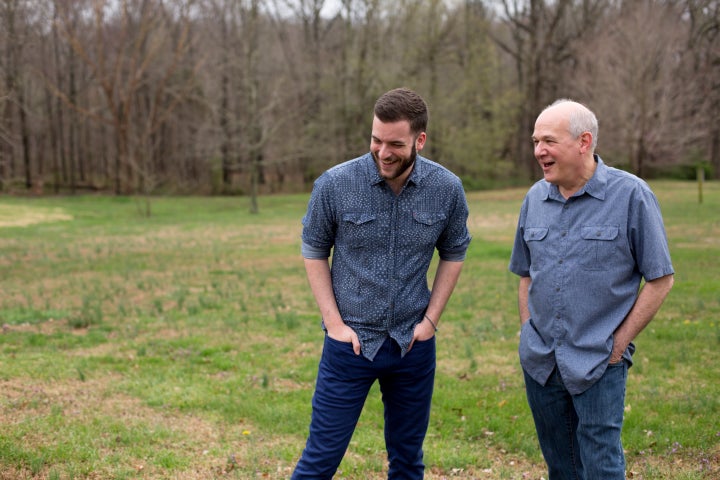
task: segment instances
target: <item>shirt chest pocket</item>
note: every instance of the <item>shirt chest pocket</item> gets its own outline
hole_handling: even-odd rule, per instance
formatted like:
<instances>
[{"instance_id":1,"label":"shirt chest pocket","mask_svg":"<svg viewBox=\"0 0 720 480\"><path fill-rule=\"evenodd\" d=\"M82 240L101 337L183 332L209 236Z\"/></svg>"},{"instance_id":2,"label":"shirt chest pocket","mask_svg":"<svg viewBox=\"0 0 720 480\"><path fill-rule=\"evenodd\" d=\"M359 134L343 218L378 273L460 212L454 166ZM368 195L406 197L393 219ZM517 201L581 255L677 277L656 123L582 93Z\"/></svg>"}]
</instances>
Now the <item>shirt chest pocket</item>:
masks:
<instances>
[{"instance_id":1,"label":"shirt chest pocket","mask_svg":"<svg viewBox=\"0 0 720 480\"><path fill-rule=\"evenodd\" d=\"M445 213L439 212L416 211L412 213L412 220L408 234L401 237L401 244L408 245L417 245L434 247L443 231L445 227L447 217Z\"/></svg>"},{"instance_id":2,"label":"shirt chest pocket","mask_svg":"<svg viewBox=\"0 0 720 480\"><path fill-rule=\"evenodd\" d=\"M526 227L523 236L525 242L530 252L530 269L536 271L541 269L547 256L547 252L543 251L546 246L543 241L546 239L549 229L546 227Z\"/></svg>"},{"instance_id":3,"label":"shirt chest pocket","mask_svg":"<svg viewBox=\"0 0 720 480\"><path fill-rule=\"evenodd\" d=\"M582 268L586 270L609 270L612 266L612 261L617 252L619 239L619 228L616 226L583 226L581 230L581 240L583 250L581 264Z\"/></svg>"},{"instance_id":4,"label":"shirt chest pocket","mask_svg":"<svg viewBox=\"0 0 720 480\"><path fill-rule=\"evenodd\" d=\"M378 231L378 226L377 217L375 214L363 212L347 212L342 215L342 221L338 235L345 239L346 242L356 248L360 248L371 244L377 241Z\"/></svg>"}]
</instances>

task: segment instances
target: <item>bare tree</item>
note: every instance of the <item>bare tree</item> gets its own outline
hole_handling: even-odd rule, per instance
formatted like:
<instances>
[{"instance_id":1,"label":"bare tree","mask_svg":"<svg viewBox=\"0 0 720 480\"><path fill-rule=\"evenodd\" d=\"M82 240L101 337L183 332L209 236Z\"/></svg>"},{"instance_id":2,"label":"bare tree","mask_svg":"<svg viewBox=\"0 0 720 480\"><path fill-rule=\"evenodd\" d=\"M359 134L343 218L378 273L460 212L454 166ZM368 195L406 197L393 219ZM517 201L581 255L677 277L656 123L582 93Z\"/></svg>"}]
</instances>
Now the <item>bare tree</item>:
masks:
<instances>
[{"instance_id":1,"label":"bare tree","mask_svg":"<svg viewBox=\"0 0 720 480\"><path fill-rule=\"evenodd\" d=\"M493 38L499 47L513 58L516 70L516 80L521 96L518 130L513 151L517 167L528 174L529 179L538 175L538 167L533 157L529 136L533 129L535 119L541 109L566 91L571 83L576 65L579 59L580 42L591 37L608 0L559 0L555 1L539 0L501 0L503 11L503 20L507 28L507 35L494 33Z\"/></svg>"},{"instance_id":2,"label":"bare tree","mask_svg":"<svg viewBox=\"0 0 720 480\"><path fill-rule=\"evenodd\" d=\"M368 130L359 127L367 124L377 82L375 64L375 57L381 49L381 21L382 13L379 0L343 0L339 14L340 20L335 26L339 30L334 38L337 43L332 49L340 53L329 57L333 67L334 76L337 80L335 95L330 97L336 99L338 105L337 110L331 110L327 113L335 116L336 121L329 124L338 126L337 137L342 140L337 153L339 158L348 159L362 151L368 145Z\"/></svg>"},{"instance_id":3,"label":"bare tree","mask_svg":"<svg viewBox=\"0 0 720 480\"><path fill-rule=\"evenodd\" d=\"M442 104L447 94L445 77L453 78L447 72L454 60L453 53L452 35L458 26L459 16L451 14L446 2L439 0L424 1L420 0L401 0L402 7L389 14L391 19L387 28L396 32L384 32L389 36L394 36L394 50L387 53L389 59L398 58L403 70L393 73L392 82L399 77L403 84L422 92L430 104ZM427 153L431 158L438 158L438 147L450 130L442 117L434 115L431 127L433 132L426 147Z\"/></svg>"},{"instance_id":4,"label":"bare tree","mask_svg":"<svg viewBox=\"0 0 720 480\"><path fill-rule=\"evenodd\" d=\"M216 63L217 76L219 76L217 114L220 132L221 178L221 192L227 194L233 192L233 173L239 170L239 155L238 146L235 140L238 133L239 124L238 113L235 107L234 95L239 89L239 79L242 73L234 60L238 49L239 12L240 2L224 0L209 0L208 9L211 13L210 21L220 26L218 30L210 30L211 44L218 50L219 57Z\"/></svg>"},{"instance_id":5,"label":"bare tree","mask_svg":"<svg viewBox=\"0 0 720 480\"><path fill-rule=\"evenodd\" d=\"M272 23L278 38L282 59L288 79L288 85L292 85L292 97L288 100L292 101L294 113L298 117L293 121L299 126L300 134L295 138L297 165L303 173L305 183L312 181L318 169L332 161L327 152L317 151L315 147L324 135L323 126L320 116L322 107L323 87L323 62L326 38L331 26L320 16L326 0L272 0Z\"/></svg>"},{"instance_id":6,"label":"bare tree","mask_svg":"<svg viewBox=\"0 0 720 480\"><path fill-rule=\"evenodd\" d=\"M695 117L702 120L693 126L701 135L699 142L693 142L701 152L705 152L713 177L720 180L720 120L720 61L720 3L716 0L684 0L684 12L688 22L687 51L691 60L690 67L686 71L692 73L692 78L688 79L696 95L685 108L689 118Z\"/></svg>"},{"instance_id":7,"label":"bare tree","mask_svg":"<svg viewBox=\"0 0 720 480\"><path fill-rule=\"evenodd\" d=\"M261 80L258 74L259 46L259 9L258 0L250 0L249 4L242 12L244 29L243 42L243 51L244 69L246 73L242 91L245 108L245 126L247 133L248 146L247 151L247 160L250 167L251 186L250 213L259 213L258 196L258 189L262 174L264 155L263 151L264 145L264 131L262 126L261 109L259 98Z\"/></svg>"},{"instance_id":8,"label":"bare tree","mask_svg":"<svg viewBox=\"0 0 720 480\"><path fill-rule=\"evenodd\" d=\"M4 189L4 185L13 180L16 168L16 151L22 149L22 166L24 167L26 188L31 188L32 178L30 159L28 122L26 109L25 92L22 81L23 71L22 59L28 25L28 21L23 21L24 3L19 0L5 0L0 8L0 24L6 33L6 40L4 44L4 54L1 61L4 72L4 96L2 122L3 137L0 142L0 190ZM20 136L20 143L16 140Z\"/></svg>"},{"instance_id":9,"label":"bare tree","mask_svg":"<svg viewBox=\"0 0 720 480\"><path fill-rule=\"evenodd\" d=\"M168 18L160 4L149 0L124 0L116 11L107 1L97 0L93 3L94 34L89 46L65 11L61 11L62 31L73 51L87 65L105 98L109 118L79 105L74 99L56 90L73 108L112 126L115 134L116 159L115 164L115 193L130 193L139 187L145 193L151 192L157 183L147 157L152 135L169 119L173 111L184 98L185 89L192 84L192 74L187 77L181 85L172 92L168 92L168 87L188 50L189 17L187 12L192 2L178 3L176 11L181 27L177 35L169 35ZM153 94L148 97L147 112L143 122L138 122L134 111L137 107L144 88L148 87L149 77L153 77ZM173 42L169 59L163 56L169 38ZM112 23L107 22L107 15L116 17Z\"/></svg>"},{"instance_id":10,"label":"bare tree","mask_svg":"<svg viewBox=\"0 0 720 480\"><path fill-rule=\"evenodd\" d=\"M680 46L684 37L684 26L680 20L680 12L672 3L645 0L633 2L622 2L614 12L614 20L587 45L592 54L583 58L576 78L575 91L595 109L601 121L599 152L613 164L627 168L646 178L652 170L672 162L687 140L686 131L680 123L689 120L681 116L692 89L679 80L683 53Z\"/></svg>"},{"instance_id":11,"label":"bare tree","mask_svg":"<svg viewBox=\"0 0 720 480\"><path fill-rule=\"evenodd\" d=\"M4 111L8 108L6 104L10 102L9 96L5 91L0 91L0 107L4 113L3 117L3 121L0 125L0 192L5 190L9 175L10 170L10 166L12 162L12 152L13 144L12 133L10 129L11 125L9 115Z\"/></svg>"},{"instance_id":12,"label":"bare tree","mask_svg":"<svg viewBox=\"0 0 720 480\"><path fill-rule=\"evenodd\" d=\"M720 171L718 0L335 0L12 0L0 3L0 185L22 181L39 191L45 177L51 178L55 192L88 188L113 190L119 194L179 192L248 193L252 210L257 210L260 193L304 190L321 171L366 149L373 100L386 89L403 85L420 91L431 106L429 156L452 167L472 186L491 186L494 182L525 181L538 175L529 139L538 111L557 97L570 97L594 107L602 123L600 151L609 161L646 175L703 162Z\"/></svg>"}]
</instances>

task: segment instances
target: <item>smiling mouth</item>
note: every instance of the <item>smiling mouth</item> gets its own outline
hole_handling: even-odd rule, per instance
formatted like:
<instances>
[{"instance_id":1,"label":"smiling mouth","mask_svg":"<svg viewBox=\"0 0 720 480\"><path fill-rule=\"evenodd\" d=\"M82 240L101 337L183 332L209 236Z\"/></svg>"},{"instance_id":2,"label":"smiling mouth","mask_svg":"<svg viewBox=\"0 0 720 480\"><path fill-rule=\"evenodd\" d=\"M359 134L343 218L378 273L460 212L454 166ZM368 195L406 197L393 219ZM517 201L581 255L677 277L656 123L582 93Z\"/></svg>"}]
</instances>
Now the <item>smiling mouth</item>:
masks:
<instances>
[{"instance_id":1,"label":"smiling mouth","mask_svg":"<svg viewBox=\"0 0 720 480\"><path fill-rule=\"evenodd\" d=\"M547 169L554 165L556 163L553 161L549 161L551 162L541 162L541 165L543 169Z\"/></svg>"}]
</instances>

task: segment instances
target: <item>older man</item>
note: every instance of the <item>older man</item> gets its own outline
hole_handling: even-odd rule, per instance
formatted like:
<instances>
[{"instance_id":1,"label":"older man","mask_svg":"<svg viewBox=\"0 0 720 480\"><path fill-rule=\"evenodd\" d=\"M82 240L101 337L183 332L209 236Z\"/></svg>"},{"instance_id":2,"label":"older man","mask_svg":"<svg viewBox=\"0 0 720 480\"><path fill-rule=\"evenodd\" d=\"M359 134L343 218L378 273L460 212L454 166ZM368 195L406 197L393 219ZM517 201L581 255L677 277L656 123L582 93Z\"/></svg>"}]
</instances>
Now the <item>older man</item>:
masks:
<instances>
[{"instance_id":1,"label":"older man","mask_svg":"<svg viewBox=\"0 0 720 480\"><path fill-rule=\"evenodd\" d=\"M519 276L519 312L522 325L519 348L520 361L524 371L527 397L534 419L540 446L548 467L550 479L625 480L625 463L621 440L627 372L635 349L633 341L654 316L672 287L674 274L659 205L649 186L635 175L607 166L595 152L599 125L593 112L579 103L563 99L546 108L537 118L532 138L535 146L534 154L545 176L528 191L522 205L509 269Z\"/></svg>"}]
</instances>

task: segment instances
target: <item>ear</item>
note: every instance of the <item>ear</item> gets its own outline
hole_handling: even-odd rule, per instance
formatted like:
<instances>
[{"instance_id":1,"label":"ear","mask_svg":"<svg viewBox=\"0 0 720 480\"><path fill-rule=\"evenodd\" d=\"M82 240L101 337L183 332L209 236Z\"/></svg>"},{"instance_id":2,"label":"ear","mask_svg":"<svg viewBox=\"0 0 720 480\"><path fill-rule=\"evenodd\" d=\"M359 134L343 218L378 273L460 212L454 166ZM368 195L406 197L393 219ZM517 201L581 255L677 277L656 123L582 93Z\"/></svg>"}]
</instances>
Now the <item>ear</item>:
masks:
<instances>
[{"instance_id":1,"label":"ear","mask_svg":"<svg viewBox=\"0 0 720 480\"><path fill-rule=\"evenodd\" d=\"M580 136L580 154L584 154L591 150L593 138L591 132L583 132Z\"/></svg>"},{"instance_id":2,"label":"ear","mask_svg":"<svg viewBox=\"0 0 720 480\"><path fill-rule=\"evenodd\" d=\"M422 150L424 146L427 137L425 132L421 132L418 136L415 141L415 145L416 149L418 152Z\"/></svg>"}]
</instances>

